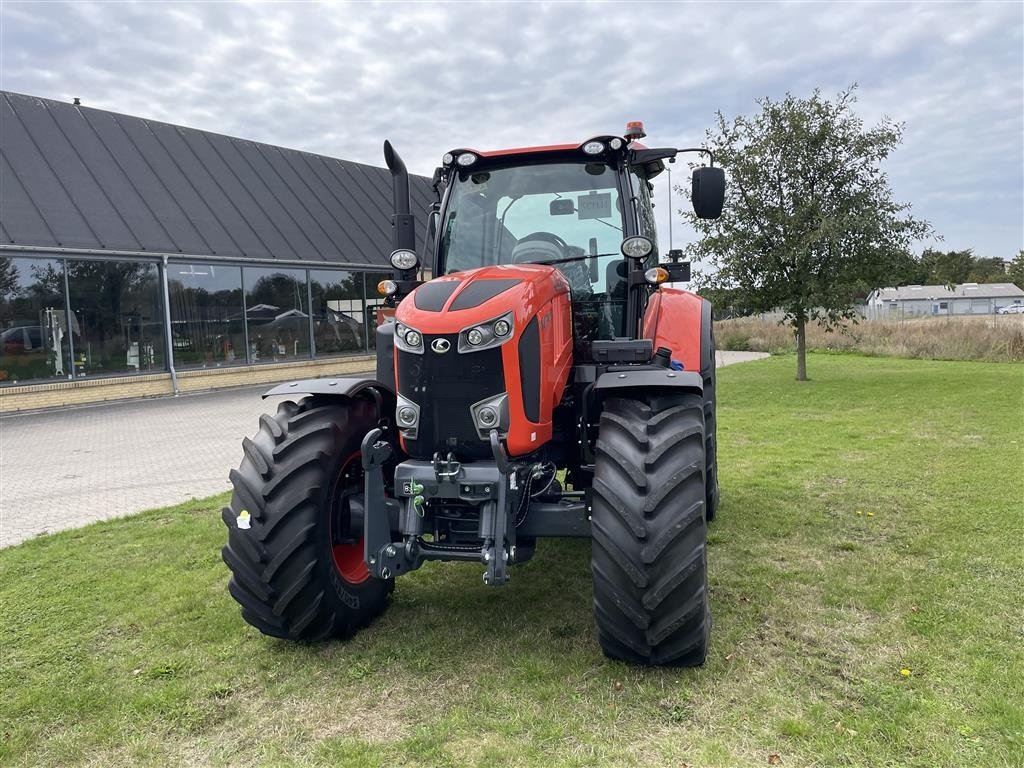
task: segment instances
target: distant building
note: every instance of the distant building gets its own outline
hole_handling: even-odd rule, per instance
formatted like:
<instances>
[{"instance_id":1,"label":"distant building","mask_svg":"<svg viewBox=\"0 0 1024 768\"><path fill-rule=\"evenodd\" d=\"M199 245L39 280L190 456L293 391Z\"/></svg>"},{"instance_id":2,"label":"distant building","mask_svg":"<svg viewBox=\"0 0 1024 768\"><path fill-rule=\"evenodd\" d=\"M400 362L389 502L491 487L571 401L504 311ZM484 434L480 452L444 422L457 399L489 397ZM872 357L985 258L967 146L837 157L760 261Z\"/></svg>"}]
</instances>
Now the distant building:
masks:
<instances>
[{"instance_id":1,"label":"distant building","mask_svg":"<svg viewBox=\"0 0 1024 768\"><path fill-rule=\"evenodd\" d=\"M378 281L389 274L391 181L386 169L57 101L0 91L0 411L262 382L371 368ZM421 243L431 194L429 179L413 176L411 189Z\"/></svg>"},{"instance_id":2,"label":"distant building","mask_svg":"<svg viewBox=\"0 0 1024 768\"><path fill-rule=\"evenodd\" d=\"M1024 290L1011 283L964 283L951 286L943 285L910 285L891 288L882 288L872 291L867 300L867 317L874 319L883 319L887 317L940 315L968 315L993 314L1000 308L1008 305L1024 303Z\"/></svg>"}]
</instances>

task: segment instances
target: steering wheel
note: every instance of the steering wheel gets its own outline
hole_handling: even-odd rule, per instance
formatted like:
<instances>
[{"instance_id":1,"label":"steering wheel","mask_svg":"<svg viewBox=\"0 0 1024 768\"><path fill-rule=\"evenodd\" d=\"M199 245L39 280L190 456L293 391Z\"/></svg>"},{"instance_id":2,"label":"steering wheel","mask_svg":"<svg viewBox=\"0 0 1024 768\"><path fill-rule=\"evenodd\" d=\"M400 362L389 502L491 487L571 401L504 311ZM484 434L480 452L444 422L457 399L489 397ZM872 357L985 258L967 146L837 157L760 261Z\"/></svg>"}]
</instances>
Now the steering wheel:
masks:
<instances>
[{"instance_id":1,"label":"steering wheel","mask_svg":"<svg viewBox=\"0 0 1024 768\"><path fill-rule=\"evenodd\" d=\"M531 251L523 249L525 252L516 255L515 250L518 249L529 241L536 241L548 243L553 245L560 251L560 255L555 258L559 259L568 257L568 244L560 237L552 233L542 231L538 231L529 234L519 239L513 250L513 263L527 263L539 261L534 258L529 258Z\"/></svg>"}]
</instances>

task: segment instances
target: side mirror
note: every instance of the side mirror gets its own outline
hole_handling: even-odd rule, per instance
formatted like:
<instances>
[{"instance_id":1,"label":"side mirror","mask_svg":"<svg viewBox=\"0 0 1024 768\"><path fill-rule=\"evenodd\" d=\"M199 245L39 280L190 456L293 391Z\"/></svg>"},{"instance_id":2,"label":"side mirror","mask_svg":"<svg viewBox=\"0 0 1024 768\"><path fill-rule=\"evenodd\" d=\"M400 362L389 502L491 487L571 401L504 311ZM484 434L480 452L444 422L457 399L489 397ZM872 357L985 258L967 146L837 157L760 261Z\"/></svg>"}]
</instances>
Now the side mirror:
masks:
<instances>
[{"instance_id":1,"label":"side mirror","mask_svg":"<svg viewBox=\"0 0 1024 768\"><path fill-rule=\"evenodd\" d=\"M692 176L692 184L691 199L694 211L698 218L705 219L716 219L720 217L724 205L725 177L724 170L719 167L699 167L694 170Z\"/></svg>"}]
</instances>

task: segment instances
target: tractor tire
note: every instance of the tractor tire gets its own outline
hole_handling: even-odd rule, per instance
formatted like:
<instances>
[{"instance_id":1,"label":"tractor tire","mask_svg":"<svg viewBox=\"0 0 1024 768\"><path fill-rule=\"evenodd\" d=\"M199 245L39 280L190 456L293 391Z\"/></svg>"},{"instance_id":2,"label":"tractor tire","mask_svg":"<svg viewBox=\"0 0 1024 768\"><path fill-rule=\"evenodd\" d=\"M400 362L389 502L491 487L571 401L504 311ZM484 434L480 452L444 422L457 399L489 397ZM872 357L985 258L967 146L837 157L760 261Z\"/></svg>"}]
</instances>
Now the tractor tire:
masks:
<instances>
[{"instance_id":1,"label":"tractor tire","mask_svg":"<svg viewBox=\"0 0 1024 768\"><path fill-rule=\"evenodd\" d=\"M334 637L348 637L386 609L395 581L372 578L363 560L362 519L346 501L352 494L363 494L360 449L364 435L378 424L379 414L375 402L360 398L344 401L309 396L298 402L282 402L274 416L262 415L257 436L243 441L243 461L229 476L234 489L229 507L223 508L222 517L228 529L228 541L221 554L231 573L228 590L240 606L243 619L265 635L292 640L314 641Z\"/></svg>"},{"instance_id":2,"label":"tractor tire","mask_svg":"<svg viewBox=\"0 0 1024 768\"><path fill-rule=\"evenodd\" d=\"M704 408L700 394L661 394L639 398L609 398L604 404L596 448L592 508L592 569L595 613L600 645L607 656L634 664L698 666L706 659L710 628L706 559Z\"/></svg>"},{"instance_id":3,"label":"tractor tire","mask_svg":"<svg viewBox=\"0 0 1024 768\"><path fill-rule=\"evenodd\" d=\"M719 502L719 493L717 461L716 375L716 351L713 327L709 321L703 342L711 354L702 357L703 401L705 419L706 497L705 518L709 522L715 518Z\"/></svg>"}]
</instances>

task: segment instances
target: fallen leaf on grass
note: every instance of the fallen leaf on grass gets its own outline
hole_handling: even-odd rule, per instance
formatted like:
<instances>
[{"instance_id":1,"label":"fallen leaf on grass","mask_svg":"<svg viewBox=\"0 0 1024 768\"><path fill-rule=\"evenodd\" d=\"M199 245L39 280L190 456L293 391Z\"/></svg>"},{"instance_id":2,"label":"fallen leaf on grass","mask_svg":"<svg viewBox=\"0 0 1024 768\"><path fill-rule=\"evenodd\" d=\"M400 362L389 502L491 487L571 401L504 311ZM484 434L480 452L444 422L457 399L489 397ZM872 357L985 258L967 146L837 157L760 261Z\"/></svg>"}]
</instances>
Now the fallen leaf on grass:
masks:
<instances>
[{"instance_id":1,"label":"fallen leaf on grass","mask_svg":"<svg viewBox=\"0 0 1024 768\"><path fill-rule=\"evenodd\" d=\"M872 517L874 516L874 512L869 512L868 511L867 516Z\"/></svg>"},{"instance_id":2,"label":"fallen leaf on grass","mask_svg":"<svg viewBox=\"0 0 1024 768\"><path fill-rule=\"evenodd\" d=\"M613 684L613 689L618 692L622 691L624 687L621 681L616 680Z\"/></svg>"},{"instance_id":3,"label":"fallen leaf on grass","mask_svg":"<svg viewBox=\"0 0 1024 768\"><path fill-rule=\"evenodd\" d=\"M729 653L724 657L725 661L730 661L734 658L735 654L736 653Z\"/></svg>"},{"instance_id":4,"label":"fallen leaf on grass","mask_svg":"<svg viewBox=\"0 0 1024 768\"><path fill-rule=\"evenodd\" d=\"M771 753L768 757L768 765L780 765L782 761L780 756L776 753Z\"/></svg>"},{"instance_id":5,"label":"fallen leaf on grass","mask_svg":"<svg viewBox=\"0 0 1024 768\"><path fill-rule=\"evenodd\" d=\"M910 669L906 668L901 668L899 672L899 674L903 677L910 677L912 673Z\"/></svg>"}]
</instances>

